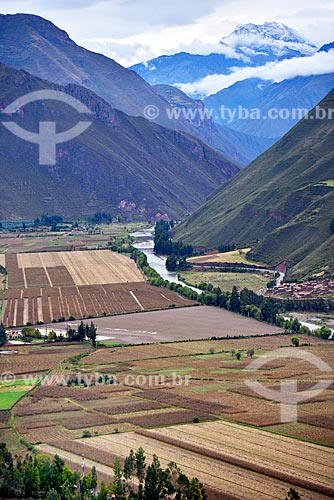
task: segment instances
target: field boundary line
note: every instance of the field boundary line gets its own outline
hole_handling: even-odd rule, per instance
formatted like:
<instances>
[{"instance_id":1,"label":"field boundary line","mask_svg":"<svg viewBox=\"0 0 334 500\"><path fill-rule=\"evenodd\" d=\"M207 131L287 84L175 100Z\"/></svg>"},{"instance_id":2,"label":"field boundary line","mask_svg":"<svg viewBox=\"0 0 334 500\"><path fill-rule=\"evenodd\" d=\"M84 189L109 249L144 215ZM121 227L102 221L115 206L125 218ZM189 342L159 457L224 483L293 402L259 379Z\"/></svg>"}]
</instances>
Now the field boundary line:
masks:
<instances>
[{"instance_id":1,"label":"field boundary line","mask_svg":"<svg viewBox=\"0 0 334 500\"><path fill-rule=\"evenodd\" d=\"M139 300L136 296L133 291L130 290L129 292L130 294L134 299L137 303L143 312L145 309L142 304L141 304Z\"/></svg>"}]
</instances>

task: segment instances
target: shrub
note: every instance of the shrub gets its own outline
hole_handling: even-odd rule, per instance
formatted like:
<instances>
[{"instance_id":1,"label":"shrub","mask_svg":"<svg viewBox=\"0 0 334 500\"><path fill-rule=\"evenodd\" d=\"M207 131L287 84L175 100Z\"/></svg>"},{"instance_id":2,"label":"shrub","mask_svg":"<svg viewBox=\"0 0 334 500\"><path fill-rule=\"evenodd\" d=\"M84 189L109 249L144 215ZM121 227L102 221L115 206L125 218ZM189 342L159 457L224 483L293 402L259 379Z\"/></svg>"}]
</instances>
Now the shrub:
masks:
<instances>
[{"instance_id":1,"label":"shrub","mask_svg":"<svg viewBox=\"0 0 334 500\"><path fill-rule=\"evenodd\" d=\"M91 437L91 432L88 430L84 430L82 434L82 438L86 438Z\"/></svg>"}]
</instances>

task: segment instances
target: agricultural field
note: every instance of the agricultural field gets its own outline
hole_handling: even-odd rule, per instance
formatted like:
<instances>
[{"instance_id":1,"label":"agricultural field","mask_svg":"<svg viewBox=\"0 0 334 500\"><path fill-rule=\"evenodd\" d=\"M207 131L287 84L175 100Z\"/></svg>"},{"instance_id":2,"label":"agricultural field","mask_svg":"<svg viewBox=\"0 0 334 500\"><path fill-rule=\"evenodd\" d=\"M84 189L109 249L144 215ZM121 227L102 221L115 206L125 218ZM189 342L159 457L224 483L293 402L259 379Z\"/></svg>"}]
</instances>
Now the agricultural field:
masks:
<instances>
[{"instance_id":1,"label":"agricultural field","mask_svg":"<svg viewBox=\"0 0 334 500\"><path fill-rule=\"evenodd\" d=\"M225 272L203 271L190 271L186 272L184 271L180 273L180 279L195 286L201 283L210 283L216 287L219 286L224 291L231 291L235 284L240 289L247 287L248 289L256 291L262 288L266 288L267 283L271 278L261 273L257 273L251 272L247 273Z\"/></svg>"},{"instance_id":2,"label":"agricultural field","mask_svg":"<svg viewBox=\"0 0 334 500\"><path fill-rule=\"evenodd\" d=\"M195 265L199 265L203 263L224 263L249 264L258 266L262 267L260 263L253 261L247 259L247 255L251 249L249 248L246 248L220 253L213 253L195 257L188 258L187 261L191 264Z\"/></svg>"},{"instance_id":3,"label":"agricultural field","mask_svg":"<svg viewBox=\"0 0 334 500\"><path fill-rule=\"evenodd\" d=\"M111 315L172 307L183 307L194 303L169 290L164 291L144 283L144 278L133 260L126 256L109 250L94 250L89 251L55 252L12 254L5 254L5 264L8 274L8 289L5 296L2 319L5 326L12 327L28 324L57 322L60 318L71 319Z\"/></svg>"},{"instance_id":4,"label":"agricultural field","mask_svg":"<svg viewBox=\"0 0 334 500\"><path fill-rule=\"evenodd\" d=\"M15 233L0 233L0 254L11 253L18 253L48 251L60 251L83 250L100 248L106 248L110 240L115 237L120 238L126 237L133 232L140 229L148 227L148 224L142 223L129 223L126 225L118 223L114 223L109 225L100 225L95 228L91 228L87 230L77 230L64 232L38 231Z\"/></svg>"},{"instance_id":5,"label":"agricultural field","mask_svg":"<svg viewBox=\"0 0 334 500\"><path fill-rule=\"evenodd\" d=\"M173 426L152 431L138 431L119 435L115 434L101 437L93 437L87 440L77 440L82 446L81 451L89 455L91 447L97 450L103 449L106 457L110 452L124 458L131 450L143 446L149 461L155 452L165 466L173 459L188 476L197 475L202 482L221 494L225 493L237 498L247 498L247 500L266 500L270 498L283 499L291 484L296 485L303 498L311 500L331 498L334 492L333 465L334 451L285 438L269 435L262 431L246 428L220 421L220 422ZM54 443L63 446L67 449L66 443ZM262 446L265 439L266 446Z\"/></svg>"},{"instance_id":6,"label":"agricultural field","mask_svg":"<svg viewBox=\"0 0 334 500\"><path fill-rule=\"evenodd\" d=\"M103 337L103 340L115 343L133 344L165 342L202 339L214 337L229 337L266 335L283 332L281 328L233 313L223 309L206 306L196 306L198 307L169 308L171 309L134 314L95 318L94 323L98 328L98 334ZM176 305L186 305L191 303L167 290L154 288L154 293L158 290L162 300L166 297L169 301L177 299ZM58 328L66 328L67 323L59 323L48 326Z\"/></svg>"},{"instance_id":7,"label":"agricultural field","mask_svg":"<svg viewBox=\"0 0 334 500\"><path fill-rule=\"evenodd\" d=\"M36 378L32 365L51 373L14 405L12 424L23 440L35 444L40 451L55 453L75 464L79 464L81 455L104 469L104 474L111 479L114 456L126 457L130 450L143 445L148 461L155 452L165 466L172 459L190 476L198 476L207 486L210 500L223 499L223 491L227 498L253 500L282 499L291 486L295 487L305 500L331 499L334 494L333 466L334 450L334 378L331 372L325 374L304 360L295 358L290 335L275 334L271 336L115 347L88 351L89 347L77 345L19 346L16 354L0 357L5 371L17 370L18 374L29 373ZM298 405L298 422L281 423L280 404L263 398L246 385L246 380L259 380L264 386L280 391L280 380L298 380L298 391L309 390L310 399ZM332 367L334 363L334 343L300 334L300 349L317 356ZM254 358L284 347L290 347L287 356L271 360L258 372L245 371L251 360L246 353L252 348ZM319 394L312 394L312 385L325 378L333 383ZM8 412L2 411L4 425L8 427ZM241 351L240 361L236 357L234 351ZM78 360L77 354L87 354ZM190 308L194 312L201 308Z\"/></svg>"},{"instance_id":8,"label":"agricultural field","mask_svg":"<svg viewBox=\"0 0 334 500\"><path fill-rule=\"evenodd\" d=\"M5 264L8 274L8 288L27 288L77 285L77 286L134 282L143 282L144 278L134 262L124 255L107 250L92 251L56 252L12 254L5 255Z\"/></svg>"},{"instance_id":9,"label":"agricultural field","mask_svg":"<svg viewBox=\"0 0 334 500\"><path fill-rule=\"evenodd\" d=\"M11 289L7 291L3 315L3 322L5 326L16 326L23 325L29 322L33 324L40 322L49 324L56 321L60 318L66 318L72 321L77 318L89 318L108 315L121 315L126 313L174 307L182 307L195 304L172 291L166 290L162 293L160 289L144 283L131 283L100 285L72 286L47 288L35 288ZM57 329L62 328L66 330L69 322L50 326Z\"/></svg>"}]
</instances>

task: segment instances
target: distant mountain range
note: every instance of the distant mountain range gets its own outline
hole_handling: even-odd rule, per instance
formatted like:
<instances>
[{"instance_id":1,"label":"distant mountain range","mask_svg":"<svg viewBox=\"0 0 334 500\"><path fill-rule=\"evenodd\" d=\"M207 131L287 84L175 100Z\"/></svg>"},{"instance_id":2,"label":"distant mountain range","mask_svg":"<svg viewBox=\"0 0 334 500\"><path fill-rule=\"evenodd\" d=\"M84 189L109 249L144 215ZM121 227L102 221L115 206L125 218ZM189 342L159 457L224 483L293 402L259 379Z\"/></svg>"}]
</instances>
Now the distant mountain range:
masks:
<instances>
[{"instance_id":1,"label":"distant mountain range","mask_svg":"<svg viewBox=\"0 0 334 500\"><path fill-rule=\"evenodd\" d=\"M268 142L246 136L237 132L226 131L226 135L211 119L200 119L198 114L194 119L189 119L181 114L178 118L174 118L173 107L166 98L158 93L144 80L133 71L126 69L111 59L78 46L66 33L50 22L38 16L26 14L0 15L0 61L17 69L23 69L41 78L63 85L71 83L87 87L107 101L112 107L134 116L144 116L163 126L182 131L199 138L220 151L230 160L236 162L241 166L247 164L266 149ZM234 142L242 147L240 151L234 146ZM146 114L148 109L153 111L153 115Z\"/></svg>"},{"instance_id":2,"label":"distant mountain range","mask_svg":"<svg viewBox=\"0 0 334 500\"><path fill-rule=\"evenodd\" d=\"M204 99L204 106L212 111L217 122L238 131L263 138L270 138L277 139L287 132L334 87L334 73L322 75L315 75L304 77L300 76L277 83L273 83L255 78L250 78L239 82ZM257 119L250 113L255 109L261 118ZM228 111L235 112L235 116L232 120ZM221 112L222 107L226 109L225 113ZM276 113L270 118L272 110Z\"/></svg>"},{"instance_id":3,"label":"distant mountain range","mask_svg":"<svg viewBox=\"0 0 334 500\"><path fill-rule=\"evenodd\" d=\"M79 217L92 215L98 210L133 219L151 220L162 217L181 218L198 207L215 188L238 172L238 167L228 161L219 153L194 137L150 122L141 117L133 117L113 108L104 100L86 88L71 83L65 87L42 80L26 72L0 64L0 110L19 97L36 90L44 89L59 90L77 98L94 113L88 117L93 123L87 130L76 138L58 145L56 163L53 167L38 164L38 145L18 138L0 124L0 160L1 172L0 195L0 219L33 218L43 213L58 214L68 217ZM1 121L16 121L22 128L38 132L40 121L55 121L60 130L71 129L82 117L71 106L51 100L29 103L12 116L2 115Z\"/></svg>"},{"instance_id":4,"label":"distant mountain range","mask_svg":"<svg viewBox=\"0 0 334 500\"><path fill-rule=\"evenodd\" d=\"M174 237L193 244L215 249L221 244L236 242L239 247L252 246L252 257L270 265L275 265L283 261L288 261L288 277L303 278L315 273L320 274L334 271L334 236L331 222L334 218L334 121L328 113L333 113L334 89L315 108L278 142L212 195L206 203L180 226ZM327 119L320 119L318 109L322 109Z\"/></svg>"},{"instance_id":5,"label":"distant mountain range","mask_svg":"<svg viewBox=\"0 0 334 500\"><path fill-rule=\"evenodd\" d=\"M334 87L334 73L328 65L328 74L300 76L275 83L257 78L247 78L202 99L204 104L216 123L246 134L253 138L277 140L289 130L308 111ZM151 84L167 84L172 85L191 84L211 75L228 75L239 69L262 66L269 63L282 61L293 58L300 58L317 53L317 48L305 40L293 30L284 24L267 22L262 25L248 24L238 26L231 34L220 41L220 53L205 55L188 54L184 52L169 56L163 56L131 67ZM273 110L282 110L286 114L268 120L268 111ZM318 52L328 52L334 48L334 42L322 46ZM261 119L254 119L254 115L247 118L246 113L256 109ZM180 86L186 90L197 94L194 86ZM241 141L244 148L248 148L246 141ZM299 110L304 110L302 116ZM261 146L256 148L260 152Z\"/></svg>"},{"instance_id":6,"label":"distant mountain range","mask_svg":"<svg viewBox=\"0 0 334 500\"><path fill-rule=\"evenodd\" d=\"M316 47L305 40L293 30L283 24L274 22L268 22L261 25L247 24L238 26L230 35L221 39L219 52L206 55L199 55L182 52L168 56L164 55L146 62L134 65L130 69L134 70L148 82L153 85L158 84L167 84L172 85L180 83L192 83L212 74L230 74L234 69L249 66L260 66L269 62L276 61L313 54L317 51Z\"/></svg>"}]
</instances>

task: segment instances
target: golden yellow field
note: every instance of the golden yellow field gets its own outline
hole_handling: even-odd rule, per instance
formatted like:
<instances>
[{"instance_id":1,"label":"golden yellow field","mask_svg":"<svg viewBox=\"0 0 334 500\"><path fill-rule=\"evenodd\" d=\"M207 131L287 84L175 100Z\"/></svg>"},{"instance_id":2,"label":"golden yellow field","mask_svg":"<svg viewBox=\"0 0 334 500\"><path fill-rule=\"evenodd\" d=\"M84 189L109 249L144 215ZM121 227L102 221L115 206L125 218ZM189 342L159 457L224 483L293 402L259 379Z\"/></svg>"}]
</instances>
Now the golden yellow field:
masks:
<instances>
[{"instance_id":1,"label":"golden yellow field","mask_svg":"<svg viewBox=\"0 0 334 500\"><path fill-rule=\"evenodd\" d=\"M48 274L48 268L54 268L65 267L72 278L74 284L79 286L84 285L107 284L143 281L143 277L133 261L124 255L106 250L93 250L89 251L59 252L28 253L17 254L18 268L23 270L23 274L27 273L26 269L43 268L51 285L52 280ZM63 283L56 283L60 285Z\"/></svg>"},{"instance_id":2,"label":"golden yellow field","mask_svg":"<svg viewBox=\"0 0 334 500\"><path fill-rule=\"evenodd\" d=\"M200 264L210 262L214 262L221 263L219 262L232 263L239 263L257 265L262 265L257 262L252 261L247 259L247 255L251 249L249 248L242 249L234 250L229 252L209 254L201 256L193 257L186 260L193 265Z\"/></svg>"},{"instance_id":3,"label":"golden yellow field","mask_svg":"<svg viewBox=\"0 0 334 500\"><path fill-rule=\"evenodd\" d=\"M5 256L4 254L0 254L0 265L5 266Z\"/></svg>"}]
</instances>

